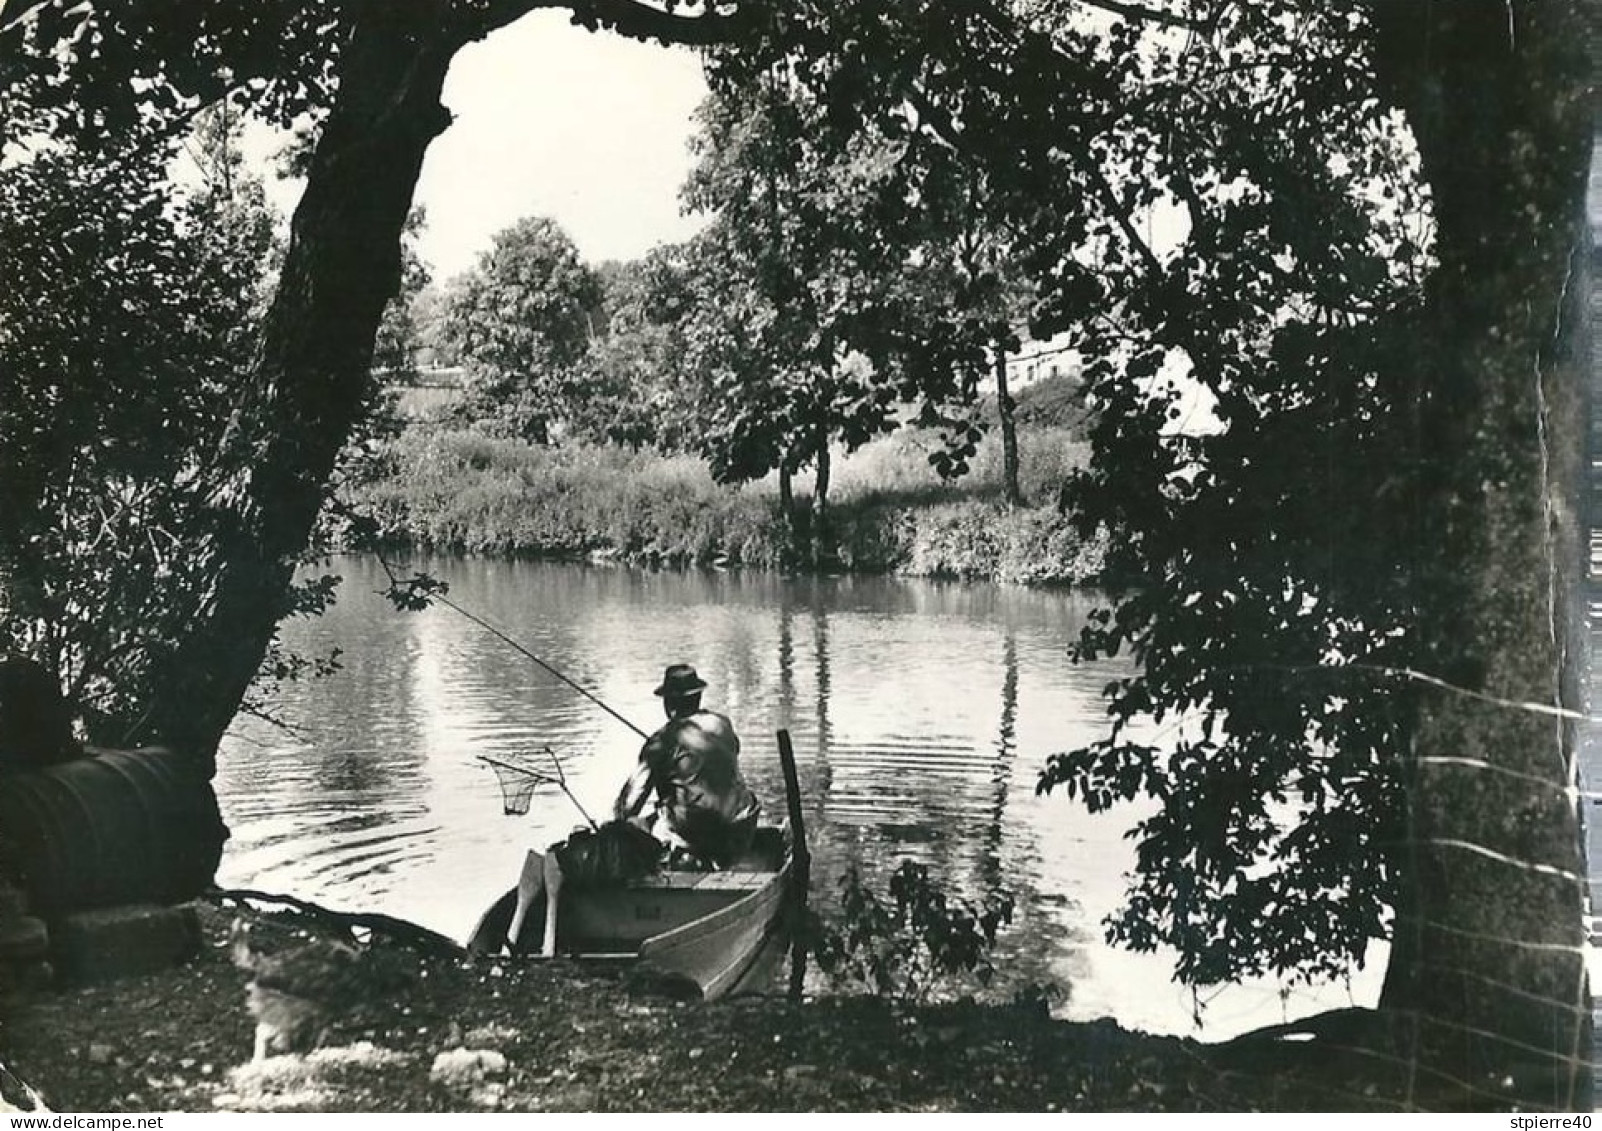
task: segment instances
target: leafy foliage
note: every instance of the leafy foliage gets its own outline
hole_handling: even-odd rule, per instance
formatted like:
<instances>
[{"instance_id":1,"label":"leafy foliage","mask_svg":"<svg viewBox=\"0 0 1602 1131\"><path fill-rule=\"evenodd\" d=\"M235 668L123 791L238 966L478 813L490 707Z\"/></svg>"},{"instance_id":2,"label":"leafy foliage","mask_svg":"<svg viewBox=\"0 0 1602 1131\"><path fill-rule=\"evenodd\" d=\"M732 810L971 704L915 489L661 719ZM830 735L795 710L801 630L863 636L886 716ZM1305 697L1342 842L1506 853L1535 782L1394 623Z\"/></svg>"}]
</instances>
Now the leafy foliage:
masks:
<instances>
[{"instance_id":1,"label":"leafy foliage","mask_svg":"<svg viewBox=\"0 0 1602 1131\"><path fill-rule=\"evenodd\" d=\"M202 625L229 619L217 594L220 577L249 555L222 549L236 529L238 494L226 484L253 431L247 390L281 257L260 183L244 173L236 138L243 113L254 112L281 126L304 116L314 131L323 117L352 24L346 8L323 9L299 3L74 6L22 0L0 26L0 114L8 123L0 174L0 248L8 281L0 317L0 432L4 507L0 512L0 645L32 654L59 672L94 741L111 744L172 740L171 719L207 716L212 743L234 708L260 705L240 681L229 680L223 703L188 692L202 677L178 657ZM272 631L280 616L319 611L332 598L331 578L296 586L286 579L278 591L254 605L255 630L236 619L225 632L255 642L240 672L258 670L266 685L338 662L289 656L278 648ZM181 152L195 165L199 185L177 190L166 177Z\"/></svg>"},{"instance_id":2,"label":"leafy foliage","mask_svg":"<svg viewBox=\"0 0 1602 1131\"><path fill-rule=\"evenodd\" d=\"M18 0L0 31L0 55L8 64L0 91L0 116L16 128L12 142L34 130L73 150L106 158L114 154L155 157L184 137L196 115L229 96L282 127L326 105L349 26L347 10L308 5L296 0L269 0L243 8L222 0L202 0L180 4L63 5L45 0ZM116 176L111 167L99 169L108 187Z\"/></svg>"},{"instance_id":3,"label":"leafy foliage","mask_svg":"<svg viewBox=\"0 0 1602 1131\"><path fill-rule=\"evenodd\" d=\"M1087 389L1098 410L1093 459L1066 496L1080 521L1114 530L1111 569L1134 585L1084 632L1076 656L1132 655L1140 673L1109 688L1110 737L1050 761L1041 785L1062 785L1096 808L1143 793L1164 803L1137 831L1141 873L1111 934L1138 949L1175 945L1182 978L1204 984L1267 971L1304 977L1338 975L1362 963L1370 939L1385 937L1400 870L1409 697L1374 671L1410 665L1414 595L1407 569L1418 437L1410 432L1410 369L1399 334L1418 305L1423 201L1396 123L1375 103L1358 21L1338 12L1302 22L1294 63L1273 6L1219 22L1209 38L1138 52L1151 116L1123 122L1106 160L1131 169L1152 207L1183 208L1189 231L1166 255L1129 238L1103 238L1100 283L1124 316L1086 325ZM1217 427L1192 427L1182 398L1203 388ZM1146 720L1172 724L1161 743L1142 734ZM1127 30L1129 49L1154 37Z\"/></svg>"},{"instance_id":4,"label":"leafy foliage","mask_svg":"<svg viewBox=\"0 0 1602 1131\"><path fill-rule=\"evenodd\" d=\"M904 859L890 876L885 899L866 886L854 867L841 877L838 922L833 924L819 919L813 923L810 947L821 969L837 982L881 996L910 1001L923 1001L953 980L971 977L983 986L995 974L990 953L999 931L1011 921L1013 906L1009 896L989 896L979 907L947 893L930 875L926 865Z\"/></svg>"},{"instance_id":5,"label":"leafy foliage","mask_svg":"<svg viewBox=\"0 0 1602 1131\"><path fill-rule=\"evenodd\" d=\"M8 394L0 410L0 476L5 484L7 521L0 530L0 569L6 604L0 608L0 646L32 654L60 674L85 712L92 738L115 743L136 740L152 673L205 597L205 579L194 572L184 541L196 529L210 482L208 456L219 448L266 293L275 235L260 183L242 172L236 141L238 123L221 109L201 119L194 146L203 174L199 188L174 195L155 160L105 159L80 151L52 147L0 176L0 256L10 285L0 297L0 366Z\"/></svg>"},{"instance_id":6,"label":"leafy foliage","mask_svg":"<svg viewBox=\"0 0 1602 1131\"><path fill-rule=\"evenodd\" d=\"M383 594L399 612L416 612L423 611L430 607L435 597L446 596L449 591L449 584L420 571L403 578L395 576L386 563L385 568L390 574L390 584Z\"/></svg>"},{"instance_id":7,"label":"leafy foliage","mask_svg":"<svg viewBox=\"0 0 1602 1131\"><path fill-rule=\"evenodd\" d=\"M979 202L986 231L1004 233L1031 295L1030 329L1038 338L1067 333L1083 358L1093 455L1062 496L1084 533L1110 531L1110 568L1126 585L1086 629L1078 657L1131 656L1136 672L1105 689L1112 729L1104 741L1051 758L1040 786L1065 789L1097 809L1148 796L1162 807L1136 830L1139 870L1111 935L1135 947L1174 946L1182 979L1203 984L1266 971L1313 977L1351 969L1386 928L1397 890L1410 699L1379 673L1409 665L1416 595L1407 566L1420 438L1409 430L1413 388L1406 326L1419 307L1431 236L1425 195L1401 125L1376 94L1366 10L1354 4L1319 10L1275 0L1260 4L801 4L772 15L740 50L714 57L713 82L736 88L779 70L820 110L809 144L841 160L865 130L894 147L899 183L920 188L891 198L890 220L927 202ZM954 332L930 336L934 360L972 340ZM936 191L943 178L974 191Z\"/></svg>"},{"instance_id":8,"label":"leafy foliage","mask_svg":"<svg viewBox=\"0 0 1602 1131\"><path fill-rule=\"evenodd\" d=\"M598 282L566 234L550 219L528 218L497 234L475 269L453 286L442 325L444 337L471 372L471 384L459 412L464 418L485 422L495 432L545 444L582 398L581 362L586 352L601 294Z\"/></svg>"},{"instance_id":9,"label":"leafy foliage","mask_svg":"<svg viewBox=\"0 0 1602 1131\"><path fill-rule=\"evenodd\" d=\"M812 144L828 109L786 69L746 70L718 85L700 111L699 161L684 192L687 203L714 216L694 247L704 298L693 320L691 363L702 404L700 445L720 481L741 482L778 470L782 479L809 466L816 468L812 530L822 536L833 444L850 451L899 425L902 405L924 403L931 421L946 401L972 402L976 372L972 367L955 377L948 367L932 382L891 345L916 335L912 325L929 306L925 271L913 264L909 240L885 222L908 191L895 141L864 126L836 153Z\"/></svg>"},{"instance_id":10,"label":"leafy foliage","mask_svg":"<svg viewBox=\"0 0 1602 1131\"><path fill-rule=\"evenodd\" d=\"M695 417L687 367L689 326L700 301L686 247L664 244L635 262L603 264L597 272L603 294L604 317L582 365L584 396L572 406L572 433L593 441L606 441L636 449L648 445L670 452L688 449L695 441Z\"/></svg>"}]
</instances>

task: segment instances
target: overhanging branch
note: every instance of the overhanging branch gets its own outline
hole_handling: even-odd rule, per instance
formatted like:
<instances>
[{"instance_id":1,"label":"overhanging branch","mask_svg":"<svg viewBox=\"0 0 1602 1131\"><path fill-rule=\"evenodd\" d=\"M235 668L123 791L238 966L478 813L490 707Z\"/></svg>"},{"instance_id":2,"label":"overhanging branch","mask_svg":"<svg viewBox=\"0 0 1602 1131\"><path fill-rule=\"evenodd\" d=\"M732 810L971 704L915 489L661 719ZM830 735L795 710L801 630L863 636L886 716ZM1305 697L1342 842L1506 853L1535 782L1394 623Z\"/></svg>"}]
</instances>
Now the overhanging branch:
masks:
<instances>
[{"instance_id":1,"label":"overhanging branch","mask_svg":"<svg viewBox=\"0 0 1602 1131\"><path fill-rule=\"evenodd\" d=\"M752 5L748 3L718 6L717 0L703 0L692 7L700 14L683 16L674 9L691 9L691 5L680 2L664 9L634 0L579 0L570 4L575 22L591 28L602 27L633 38L653 39L666 43L699 46L710 46L727 41L736 28L749 21L752 14Z\"/></svg>"},{"instance_id":2,"label":"overhanging branch","mask_svg":"<svg viewBox=\"0 0 1602 1131\"><path fill-rule=\"evenodd\" d=\"M728 41L736 29L751 18L752 4L736 4L705 0L689 3L684 0L665 0L661 5L640 0L490 0L476 19L475 35L482 36L536 9L568 9L575 24L594 30L606 29L631 38L688 46L709 46Z\"/></svg>"},{"instance_id":3,"label":"overhanging branch","mask_svg":"<svg viewBox=\"0 0 1602 1131\"><path fill-rule=\"evenodd\" d=\"M72 7L69 0L0 0L0 42L21 34L30 22L37 19L43 9L50 7Z\"/></svg>"},{"instance_id":4,"label":"overhanging branch","mask_svg":"<svg viewBox=\"0 0 1602 1131\"><path fill-rule=\"evenodd\" d=\"M1193 31L1202 30L1204 25L1200 22L1136 4L1121 2L1121 0L1075 0L1079 3L1113 13L1129 19L1161 24Z\"/></svg>"}]
</instances>

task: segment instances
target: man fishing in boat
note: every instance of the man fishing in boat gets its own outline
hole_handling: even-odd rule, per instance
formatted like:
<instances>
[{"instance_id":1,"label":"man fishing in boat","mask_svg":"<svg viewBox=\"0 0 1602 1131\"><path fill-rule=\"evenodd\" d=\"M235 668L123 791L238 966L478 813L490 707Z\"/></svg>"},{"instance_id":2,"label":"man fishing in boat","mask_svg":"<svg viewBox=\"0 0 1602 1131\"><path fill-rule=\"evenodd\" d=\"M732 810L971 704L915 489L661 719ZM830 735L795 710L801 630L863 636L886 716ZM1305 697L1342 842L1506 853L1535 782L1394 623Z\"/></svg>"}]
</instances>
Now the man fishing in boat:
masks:
<instances>
[{"instance_id":1,"label":"man fishing in boat","mask_svg":"<svg viewBox=\"0 0 1602 1131\"><path fill-rule=\"evenodd\" d=\"M655 694L662 698L668 721L644 743L635 772L625 784L613 808L616 819L638 822L652 796L657 800L656 823L649 831L680 854L722 869L739 859L749 847L760 813L760 805L742 777L739 766L740 741L728 717L701 708L701 696L707 685L690 664L669 665Z\"/></svg>"},{"instance_id":2,"label":"man fishing in boat","mask_svg":"<svg viewBox=\"0 0 1602 1131\"><path fill-rule=\"evenodd\" d=\"M657 690L668 720L649 736L577 684L537 661L645 739L635 769L616 800L612 820L579 830L546 852L529 851L516 886L488 908L467 942L470 953L554 956L559 951L580 961L631 962L677 984L691 985L706 1000L764 985L789 943L794 908L804 904L809 866L794 755L788 732L777 731L778 758L784 775L787 821L782 825L758 824L760 807L740 770L740 742L729 719L700 705L706 684L690 664L669 665ZM508 814L527 812L535 783L552 780L525 762L479 755L498 771ZM567 789L555 756L557 785Z\"/></svg>"},{"instance_id":3,"label":"man fishing in boat","mask_svg":"<svg viewBox=\"0 0 1602 1131\"><path fill-rule=\"evenodd\" d=\"M761 809L739 769L740 741L728 717L700 707L706 684L690 664L670 664L654 693L662 698L667 720L642 746L637 765L614 802L614 820L592 830L581 830L524 867L508 937L519 939L525 921L542 895L545 909L542 954L555 954L560 893L569 882L592 887L629 882L665 863L674 870L717 870L733 866L751 847Z\"/></svg>"}]
</instances>

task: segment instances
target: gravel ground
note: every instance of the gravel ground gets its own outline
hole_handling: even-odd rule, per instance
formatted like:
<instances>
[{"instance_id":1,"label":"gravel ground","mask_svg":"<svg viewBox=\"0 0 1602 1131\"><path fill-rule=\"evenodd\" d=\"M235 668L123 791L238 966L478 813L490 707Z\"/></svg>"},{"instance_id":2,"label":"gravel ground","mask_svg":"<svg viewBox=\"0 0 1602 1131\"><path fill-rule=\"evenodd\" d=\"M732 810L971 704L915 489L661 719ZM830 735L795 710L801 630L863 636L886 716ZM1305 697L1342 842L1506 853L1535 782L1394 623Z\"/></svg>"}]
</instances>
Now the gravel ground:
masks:
<instances>
[{"instance_id":1,"label":"gravel ground","mask_svg":"<svg viewBox=\"0 0 1602 1131\"><path fill-rule=\"evenodd\" d=\"M247 1007L247 975L231 961L228 936L237 911L201 905L207 945L189 965L155 975L80 990L14 992L3 1004L0 1061L38 1089L56 1111L1000 1111L1397 1110L1404 1082L1375 1075L1374 1057L1343 1057L1316 1042L1246 1041L1218 1047L1127 1032L1108 1020L1086 1024L1052 1021L1040 1006L898 1006L874 999L749 997L713 1004L675 1000L634 975L557 964L529 965L428 955L397 946L378 948L385 989L353 994L310 1051L252 1061L253 1019ZM285 919L246 912L248 918L285 936Z\"/></svg>"}]
</instances>

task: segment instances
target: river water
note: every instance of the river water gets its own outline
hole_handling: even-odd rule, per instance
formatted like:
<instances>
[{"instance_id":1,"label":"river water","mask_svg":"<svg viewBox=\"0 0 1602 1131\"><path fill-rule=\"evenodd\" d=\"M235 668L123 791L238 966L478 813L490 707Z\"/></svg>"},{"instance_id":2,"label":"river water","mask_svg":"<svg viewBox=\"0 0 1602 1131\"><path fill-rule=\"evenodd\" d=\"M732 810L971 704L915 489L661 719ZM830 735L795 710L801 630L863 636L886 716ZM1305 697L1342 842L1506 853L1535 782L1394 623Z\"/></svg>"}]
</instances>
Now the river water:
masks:
<instances>
[{"instance_id":1,"label":"river water","mask_svg":"<svg viewBox=\"0 0 1602 1131\"><path fill-rule=\"evenodd\" d=\"M743 737L742 765L770 814L784 813L774 732L786 727L794 737L815 868L814 898L827 904L848 866L879 882L904 858L919 860L969 899L1006 889L1018 907L1000 950L1001 992L1048 983L1064 993L1056 1012L1078 1020L1112 1015L1127 1027L1214 1039L1324 1008L1373 1000L1379 971L1370 969L1352 986L1289 989L1263 982L1205 994L1201 1002L1170 980L1170 956L1131 954L1105 945L1099 923L1117 904L1134 855L1124 835L1139 811L1090 816L1064 795L1037 796L1036 778L1048 754L1097 738L1106 726L1098 691L1121 667L1069 664L1065 653L1093 602L1086 594L875 578L789 580L763 575L652 572L566 564L447 559L420 563L450 585L451 600L497 627L646 731L660 724L661 702L651 693L668 662L692 662L709 683L705 705L730 715ZM324 617L288 624L286 642L306 654L342 650L336 675L292 683L275 703L276 725L242 717L225 743L216 786L232 835L218 881L296 895L344 909L388 912L464 939L487 904L514 882L525 849L562 838L590 813L603 816L638 754L638 736L472 621L449 608L397 613L380 594L386 579L377 561L352 557L333 563L344 579L339 604ZM525 816L506 816L496 775L476 755L528 754L551 749L574 797L542 785Z\"/></svg>"}]
</instances>

